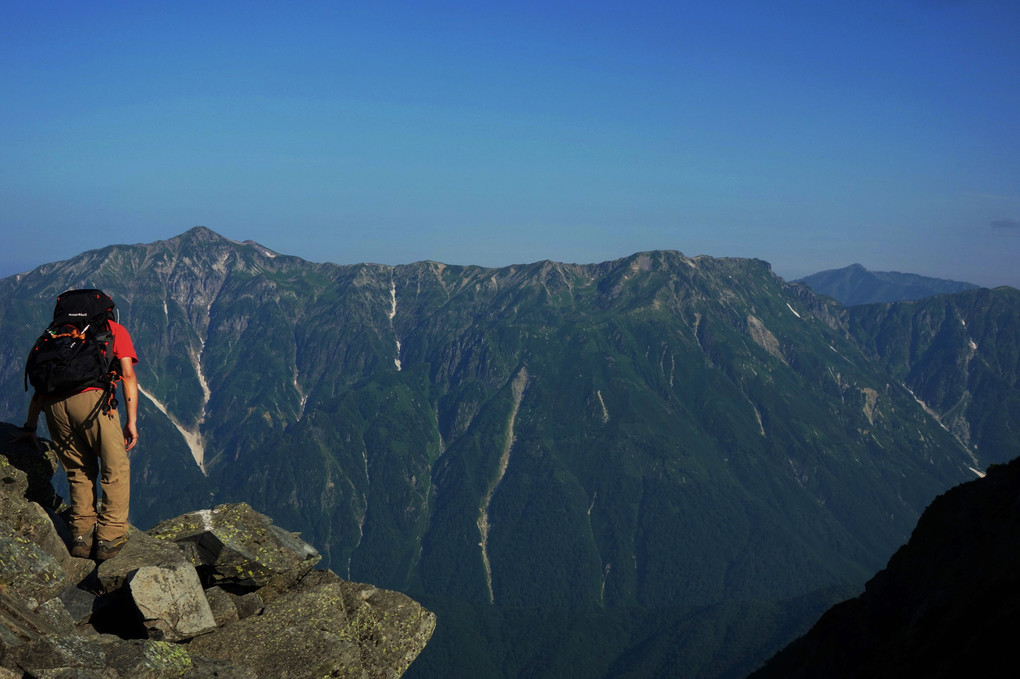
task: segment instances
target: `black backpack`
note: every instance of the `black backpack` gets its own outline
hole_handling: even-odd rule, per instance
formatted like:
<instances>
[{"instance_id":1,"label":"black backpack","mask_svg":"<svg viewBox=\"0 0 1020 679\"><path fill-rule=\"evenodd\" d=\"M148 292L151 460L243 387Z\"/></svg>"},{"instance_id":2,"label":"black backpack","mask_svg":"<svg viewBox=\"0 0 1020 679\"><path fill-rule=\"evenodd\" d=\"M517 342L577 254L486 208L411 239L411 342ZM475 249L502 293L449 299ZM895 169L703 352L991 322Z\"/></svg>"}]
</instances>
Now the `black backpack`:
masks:
<instances>
[{"instance_id":1,"label":"black backpack","mask_svg":"<svg viewBox=\"0 0 1020 679\"><path fill-rule=\"evenodd\" d=\"M54 310L52 322L35 343L27 359L25 373L25 390L30 382L40 396L64 396L77 393L89 387L99 387L112 394L116 367L113 357L113 337L108 321L115 320L113 299L99 290L68 290L58 297Z\"/></svg>"}]
</instances>

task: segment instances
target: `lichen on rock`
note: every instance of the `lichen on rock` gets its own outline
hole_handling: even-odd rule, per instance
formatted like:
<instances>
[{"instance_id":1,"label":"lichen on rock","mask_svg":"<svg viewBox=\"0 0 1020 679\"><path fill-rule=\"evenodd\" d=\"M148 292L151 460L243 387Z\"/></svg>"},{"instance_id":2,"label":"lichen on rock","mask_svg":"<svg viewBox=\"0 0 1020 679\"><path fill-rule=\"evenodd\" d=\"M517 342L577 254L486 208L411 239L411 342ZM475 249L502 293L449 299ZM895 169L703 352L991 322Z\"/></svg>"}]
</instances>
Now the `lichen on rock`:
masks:
<instances>
[{"instance_id":1,"label":"lichen on rock","mask_svg":"<svg viewBox=\"0 0 1020 679\"><path fill-rule=\"evenodd\" d=\"M399 677L424 647L435 628L435 616L404 595L345 581L330 571L312 570L321 557L313 547L245 504L230 504L190 513L162 523L147 533L129 527L127 545L114 557L100 564L70 556L60 535L68 535L50 481L55 466L49 456L8 443L17 428L0 423L0 679L8 676L157 679L176 677L191 679L254 679L258 677Z\"/></svg>"}]
</instances>

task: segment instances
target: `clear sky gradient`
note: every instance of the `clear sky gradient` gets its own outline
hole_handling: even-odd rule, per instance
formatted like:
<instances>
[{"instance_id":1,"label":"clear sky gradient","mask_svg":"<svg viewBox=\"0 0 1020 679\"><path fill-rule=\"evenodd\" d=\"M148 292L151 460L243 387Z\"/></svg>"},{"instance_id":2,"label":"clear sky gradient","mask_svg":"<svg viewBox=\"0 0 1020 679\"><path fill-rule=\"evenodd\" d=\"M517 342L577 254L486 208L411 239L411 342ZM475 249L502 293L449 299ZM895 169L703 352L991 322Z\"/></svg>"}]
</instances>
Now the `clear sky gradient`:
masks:
<instances>
[{"instance_id":1,"label":"clear sky gradient","mask_svg":"<svg viewBox=\"0 0 1020 679\"><path fill-rule=\"evenodd\" d=\"M402 263L424 260L493 266L536 261L599 262L653 249L765 259L787 279L858 262L873 270L895 270L993 285L1020 286L1020 2L1009 0L562 2L3 2L0 18L0 277L113 243L138 243L170 238L196 225L314 261Z\"/></svg>"}]
</instances>

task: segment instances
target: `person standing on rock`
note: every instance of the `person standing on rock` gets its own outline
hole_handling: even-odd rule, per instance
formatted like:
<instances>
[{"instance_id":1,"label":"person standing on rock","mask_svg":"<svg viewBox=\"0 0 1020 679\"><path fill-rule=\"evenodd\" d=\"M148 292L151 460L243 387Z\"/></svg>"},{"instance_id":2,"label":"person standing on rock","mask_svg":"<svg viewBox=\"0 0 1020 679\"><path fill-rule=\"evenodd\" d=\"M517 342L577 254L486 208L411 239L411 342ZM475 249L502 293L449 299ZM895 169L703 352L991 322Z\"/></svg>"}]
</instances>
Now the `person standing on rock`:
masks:
<instances>
[{"instance_id":1,"label":"person standing on rock","mask_svg":"<svg viewBox=\"0 0 1020 679\"><path fill-rule=\"evenodd\" d=\"M52 323L34 345L26 365L26 391L30 380L35 389L20 439L28 438L38 445L35 435L39 413L44 413L57 455L68 477L70 492L69 526L71 531L70 554L80 558L94 557L100 561L112 558L126 543L130 493L130 465L127 453L138 443L137 417L138 383L134 368L137 358L130 334L115 319L113 300L100 290L69 290L58 297ZM121 427L116 398L117 382L122 382L127 422ZM98 511L96 478L101 473L102 502Z\"/></svg>"}]
</instances>

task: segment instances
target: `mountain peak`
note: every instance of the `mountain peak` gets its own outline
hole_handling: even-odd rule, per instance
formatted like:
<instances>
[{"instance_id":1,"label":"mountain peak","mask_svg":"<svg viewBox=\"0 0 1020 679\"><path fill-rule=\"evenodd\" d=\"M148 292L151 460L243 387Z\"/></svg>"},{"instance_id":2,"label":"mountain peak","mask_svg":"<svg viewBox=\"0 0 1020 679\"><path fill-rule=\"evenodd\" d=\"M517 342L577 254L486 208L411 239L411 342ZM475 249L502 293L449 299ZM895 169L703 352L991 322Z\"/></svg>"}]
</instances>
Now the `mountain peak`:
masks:
<instances>
[{"instance_id":1,"label":"mountain peak","mask_svg":"<svg viewBox=\"0 0 1020 679\"><path fill-rule=\"evenodd\" d=\"M870 271L860 264L856 263L843 268L823 271L807 276L797 281L807 284L814 292L832 297L847 306L876 303L917 300L941 294L954 293L979 287L970 283L897 272Z\"/></svg>"},{"instance_id":2,"label":"mountain peak","mask_svg":"<svg viewBox=\"0 0 1020 679\"><path fill-rule=\"evenodd\" d=\"M211 229L205 226L197 225L185 232L182 236L223 239L224 238Z\"/></svg>"}]
</instances>

